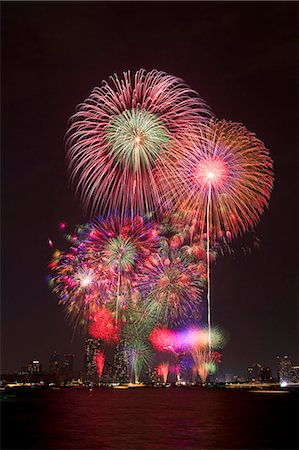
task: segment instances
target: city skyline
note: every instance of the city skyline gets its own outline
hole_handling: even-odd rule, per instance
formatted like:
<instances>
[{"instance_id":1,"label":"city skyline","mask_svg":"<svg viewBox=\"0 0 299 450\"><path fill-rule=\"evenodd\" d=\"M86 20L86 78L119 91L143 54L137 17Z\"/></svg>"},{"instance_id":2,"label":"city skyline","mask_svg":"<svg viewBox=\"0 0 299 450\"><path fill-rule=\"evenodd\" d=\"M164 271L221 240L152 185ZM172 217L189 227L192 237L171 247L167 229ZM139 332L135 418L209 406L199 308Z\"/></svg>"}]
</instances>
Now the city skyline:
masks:
<instances>
[{"instance_id":1,"label":"city skyline","mask_svg":"<svg viewBox=\"0 0 299 450\"><path fill-rule=\"evenodd\" d=\"M206 62L204 66L185 55L184 48L179 46L179 37L172 31L171 36L179 49L175 51L167 40L165 51L131 55L125 52L117 61L113 56L120 42L116 37L111 40L112 55L101 54L101 64L93 58L98 46L106 37L107 30L94 29L96 41L89 49L77 42L77 62L89 60L89 64L72 64L71 49L73 45L66 37L64 23L67 11L65 6L43 6L50 14L40 16L40 5L5 5L6 21L4 32L6 36L3 103L5 112L4 118L3 191L3 266L2 341L3 371L17 365L22 366L24 355L29 360L34 350L40 360L61 344L83 360L83 336L74 333L46 284L47 266L52 250L47 244L49 237L59 248L60 240L58 225L64 220L70 233L75 225L86 221L78 200L73 200L73 191L68 187L64 158L63 137L67 127L67 120L76 106L107 74L145 65L177 74L194 86L219 116L242 121L265 142L272 155L276 180L270 205L254 234L234 244L235 256L220 257L212 269L213 321L223 327L230 335L224 354L223 365L234 372L245 370L249 362L258 362L273 367L277 354L290 354L291 359L296 360L296 253L294 249L297 237L295 207L297 200L285 201L297 193L295 168L296 154L295 136L296 128L294 121L296 105L295 58L292 52L294 45L292 30L288 30L286 23L293 23L289 10L282 8L283 13L279 17L273 4L270 9L273 21L264 22L268 16L268 6L260 6L255 37L247 37L240 27L250 12L249 5L238 5L236 9L228 8L219 24L218 34L210 39L206 49L198 44ZM81 11L93 22L93 12L101 10L104 15L113 11L113 5L85 5L83 11L79 5L72 9L69 30L73 34ZM213 5L202 6L189 4L184 14L198 16L197 12L204 13L199 24L204 28L205 21L212 21ZM199 40L202 35L197 30L197 22L189 29L175 16L195 55L198 49L193 42L195 34ZM233 54L229 60L232 67L222 58L218 42L222 35L226 36L226 44L230 46ZM247 49L248 63L239 55L249 44L264 54L266 59L256 59L256 54ZM229 33L232 23L244 40L238 46ZM20 100L22 105L18 109L18 125L19 133L15 133L15 106ZM213 69L219 66L212 57L222 62L224 70L216 75ZM58 32L49 38L54 16ZM162 5L154 5L155 9L163 15L166 7ZM140 39L145 48L149 38L141 33ZM275 50L270 39L275 38L279 41ZM23 84L16 83L16 73L22 77ZM277 110L286 112L284 117L277 117ZM127 40L133 42L133 33L127 33ZM29 68L22 52L29 55ZM180 6L172 5L177 15ZM131 6L123 13L129 16ZM163 22L157 19L158 29ZM181 61L175 58L178 50ZM275 35L280 28L279 39ZM239 76L234 74L238 66ZM149 18L154 14L148 10Z\"/></svg>"},{"instance_id":2,"label":"city skyline","mask_svg":"<svg viewBox=\"0 0 299 450\"><path fill-rule=\"evenodd\" d=\"M3 374L21 373L25 371L35 373L35 372L50 373L55 371L65 369L68 356L72 356L72 365L69 373L82 373L87 380L90 376L93 381L98 375L94 357L98 350L103 350L103 344L99 339L95 339L91 337L87 337L84 341L84 355L83 360L77 359L75 354L71 354L63 352L58 352L55 350L50 353L47 361L43 361L39 359L30 359L27 363L25 362L18 368L0 372ZM259 380L261 370L268 371L274 379L284 378L284 373L288 373L291 370L298 372L299 366L297 362L292 360L288 355L276 355L276 364L272 366L268 365L264 362L261 365L261 361L248 361L247 366L237 373L232 372L227 367L224 374L222 360L218 366L215 375L218 379L220 375L224 378L228 375L249 381L250 379ZM104 364L105 370L107 370L106 366L110 367L114 374L114 366L119 364L120 358L116 352L111 349L106 354L107 357ZM159 366L159 359L163 360L159 357L159 353L156 353L155 363L151 361L149 369L154 372ZM38 366L38 370L30 370L31 364ZM124 371L123 379L124 383L129 376ZM123 362L126 367L129 362L124 358ZM288 379L288 374L285 378ZM111 380L114 378L111 375ZM223 351L221 356L223 357Z\"/></svg>"}]
</instances>

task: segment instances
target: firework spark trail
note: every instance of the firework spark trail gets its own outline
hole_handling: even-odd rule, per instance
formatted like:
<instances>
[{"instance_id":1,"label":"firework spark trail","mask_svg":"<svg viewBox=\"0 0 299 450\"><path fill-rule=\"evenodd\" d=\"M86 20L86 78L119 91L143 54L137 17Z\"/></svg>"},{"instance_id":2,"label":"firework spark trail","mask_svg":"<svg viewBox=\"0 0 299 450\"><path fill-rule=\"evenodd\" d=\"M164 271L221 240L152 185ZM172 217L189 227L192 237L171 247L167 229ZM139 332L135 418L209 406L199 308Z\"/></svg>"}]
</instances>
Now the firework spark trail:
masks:
<instances>
[{"instance_id":1,"label":"firework spark trail","mask_svg":"<svg viewBox=\"0 0 299 450\"><path fill-rule=\"evenodd\" d=\"M189 134L185 136L185 153L178 156L174 154L178 168L178 176L174 177L172 173L168 174L173 195L176 199L175 210L190 222L196 220L202 234L205 232L206 222L207 205L209 198L209 188L211 184L211 203L210 212L211 238L216 239L226 232L230 233L232 237L242 234L257 224L263 211L268 204L273 184L272 161L264 144L241 124L222 120L210 119L209 123L201 125L196 135Z\"/></svg>"},{"instance_id":2,"label":"firework spark trail","mask_svg":"<svg viewBox=\"0 0 299 450\"><path fill-rule=\"evenodd\" d=\"M166 185L165 171L172 171L174 177L176 169L172 162L174 153L180 154L183 145L182 132L196 129L199 124L207 119L211 114L207 106L195 91L191 90L183 81L173 76L154 70L147 73L142 68L132 78L130 72L124 72L122 81L116 76L110 78L111 84L104 82L102 88L95 88L92 93L79 108L72 118L67 135L67 158L71 181L81 193L82 202L86 210L90 210L92 215L118 212L121 217L131 212L131 215L155 212L162 207L161 199L162 185Z\"/></svg>"},{"instance_id":3,"label":"firework spark trail","mask_svg":"<svg viewBox=\"0 0 299 450\"><path fill-rule=\"evenodd\" d=\"M130 381L132 382L134 378L135 383L139 383L140 375L143 367L148 366L150 361L151 355L151 350L149 344L141 340L136 340L126 346L126 354L129 362L130 370L129 369L130 375Z\"/></svg>"},{"instance_id":4,"label":"firework spark trail","mask_svg":"<svg viewBox=\"0 0 299 450\"><path fill-rule=\"evenodd\" d=\"M95 360L97 371L99 378L103 377L102 376L105 362L105 355L103 351L99 350L95 355Z\"/></svg>"},{"instance_id":5,"label":"firework spark trail","mask_svg":"<svg viewBox=\"0 0 299 450\"><path fill-rule=\"evenodd\" d=\"M194 367L202 382L205 383L208 375L216 372L217 363L221 363L221 354L218 352L212 352L198 348L194 348L191 352L195 365Z\"/></svg>"},{"instance_id":6,"label":"firework spark trail","mask_svg":"<svg viewBox=\"0 0 299 450\"><path fill-rule=\"evenodd\" d=\"M223 332L218 328L212 328L211 330L204 328L200 328L193 326L184 329L172 330L167 328L159 327L154 329L149 336L149 339L155 349L162 352L172 352L176 357L181 353L187 353L191 354L194 362L196 371L204 384L208 374L216 372L216 364L220 362L221 356L219 352L210 350L210 346L218 349L222 348L225 342L225 338Z\"/></svg>"},{"instance_id":7,"label":"firework spark trail","mask_svg":"<svg viewBox=\"0 0 299 450\"><path fill-rule=\"evenodd\" d=\"M223 347L225 340L223 332L219 328L207 329L198 329L194 328L186 331L185 338L184 336L186 348L189 349L195 364L195 368L203 383L205 383L208 373L214 373L216 369L216 364L220 362L221 358L221 354L217 351L211 351L211 347L219 349Z\"/></svg>"},{"instance_id":8,"label":"firework spark trail","mask_svg":"<svg viewBox=\"0 0 299 450\"><path fill-rule=\"evenodd\" d=\"M167 382L168 375L169 371L169 363L167 362L163 362L163 363L159 365L157 369L158 375L163 377L163 381L165 385Z\"/></svg>"},{"instance_id":9,"label":"firework spark trail","mask_svg":"<svg viewBox=\"0 0 299 450\"><path fill-rule=\"evenodd\" d=\"M210 181L209 186L208 198L207 207L207 250L206 254L207 258L207 298L208 320L208 329L209 349L209 354L211 354L211 290L210 269L210 212L211 196L211 192L212 186Z\"/></svg>"},{"instance_id":10,"label":"firework spark trail","mask_svg":"<svg viewBox=\"0 0 299 450\"><path fill-rule=\"evenodd\" d=\"M127 320L123 329L123 334L127 356L128 357L130 377L131 381L139 382L140 373L145 366L148 366L151 359L151 348L148 339L149 334L154 326L154 319L152 316L145 314L144 308L142 303L139 302L135 304L131 303L128 308L127 313L128 320Z\"/></svg>"},{"instance_id":11,"label":"firework spark trail","mask_svg":"<svg viewBox=\"0 0 299 450\"><path fill-rule=\"evenodd\" d=\"M206 254L208 275L207 304L207 310L208 328L211 329L211 289L210 256L210 239L214 241L225 233L229 233L232 237L243 233L249 228L253 228L268 203L273 184L272 162L268 151L260 140L259 140L242 125L222 120L211 119L209 124L202 124L197 136L188 135L186 139L186 154L177 160L179 177L171 178L173 173L169 174L169 184L172 184L173 193L177 197L176 210L190 222L196 220L202 235L207 232L207 250ZM211 336L209 348L211 353Z\"/></svg>"}]
</instances>

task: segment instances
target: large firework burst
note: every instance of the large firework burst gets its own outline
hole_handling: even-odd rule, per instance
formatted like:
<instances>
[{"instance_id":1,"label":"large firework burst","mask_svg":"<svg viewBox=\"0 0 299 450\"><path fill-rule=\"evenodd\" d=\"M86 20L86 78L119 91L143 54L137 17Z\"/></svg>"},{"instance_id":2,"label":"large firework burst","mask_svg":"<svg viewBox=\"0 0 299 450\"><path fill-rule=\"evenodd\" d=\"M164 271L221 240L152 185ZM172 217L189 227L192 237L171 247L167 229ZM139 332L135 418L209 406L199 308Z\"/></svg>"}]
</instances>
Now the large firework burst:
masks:
<instances>
[{"instance_id":1,"label":"large firework burst","mask_svg":"<svg viewBox=\"0 0 299 450\"><path fill-rule=\"evenodd\" d=\"M76 324L80 322L85 325L91 315L93 315L100 305L106 302L110 288L113 283L110 272L105 268L98 266L96 271L92 268L89 260L86 254L77 246L72 246L68 252L55 251L51 262L49 265L51 272L49 284L52 291L58 298L60 303L64 305L67 314Z\"/></svg>"},{"instance_id":2,"label":"large firework burst","mask_svg":"<svg viewBox=\"0 0 299 450\"><path fill-rule=\"evenodd\" d=\"M82 232L75 233L71 239L72 244L68 252L55 251L50 266L52 277L50 281L50 286L59 299L59 303L65 304L68 314L72 317L94 322L95 315L101 307L105 306L114 312L117 320L118 308L125 310L131 302L136 303L138 297L136 289L138 276L143 269L151 260L157 251L158 243L158 230L154 223L145 222L141 217L121 221L119 217L111 217L107 219L100 219L84 227Z\"/></svg>"},{"instance_id":3,"label":"large firework burst","mask_svg":"<svg viewBox=\"0 0 299 450\"><path fill-rule=\"evenodd\" d=\"M139 216L133 219L129 218L111 217L107 219L97 220L92 228L88 238L87 243L95 265L99 261L111 271L117 279L114 288L111 292L115 302L116 320L117 322L119 304L122 308L126 309L130 301L136 299L136 290L137 280L139 275L154 256L157 251L158 243L158 230L154 223L147 223Z\"/></svg>"},{"instance_id":4,"label":"large firework burst","mask_svg":"<svg viewBox=\"0 0 299 450\"><path fill-rule=\"evenodd\" d=\"M120 331L119 326L115 325L112 314L110 310L104 307L99 307L93 314L89 319L89 334L95 339L100 339L108 344L116 344L119 340L119 335Z\"/></svg>"},{"instance_id":5,"label":"large firework burst","mask_svg":"<svg viewBox=\"0 0 299 450\"><path fill-rule=\"evenodd\" d=\"M146 222L139 216L132 218L124 218L123 220L118 216L112 216L106 219L98 219L94 221L86 241L95 259L102 259L106 266L117 273L121 272L122 274L140 270L148 259L152 258L157 250L158 244L158 227L152 222Z\"/></svg>"},{"instance_id":6,"label":"large firework burst","mask_svg":"<svg viewBox=\"0 0 299 450\"><path fill-rule=\"evenodd\" d=\"M200 227L205 230L209 220L211 236L216 237L222 236L223 232L228 232L232 235L242 234L257 223L264 209L268 204L273 182L272 162L268 151L262 142L258 139L241 124L222 120L210 119L209 123L201 125L197 136L186 135L186 152L178 158L177 163L179 176L172 177L171 172L169 175L174 195L177 199L176 208L181 214L186 216L190 221L195 218Z\"/></svg>"},{"instance_id":7,"label":"large firework burst","mask_svg":"<svg viewBox=\"0 0 299 450\"><path fill-rule=\"evenodd\" d=\"M141 68L133 77L129 72L124 72L123 79L119 80L117 76L111 77L111 83L104 82L101 88L96 87L74 115L67 136L67 158L72 181L81 195L82 202L86 210L90 210L92 214L98 213L103 214L117 211L122 216L128 213L141 214L155 211L161 207L161 187L165 182L165 171L173 171L173 153L179 154L183 144L182 133L194 128L210 114L203 100L181 80L165 73L154 70L147 72Z\"/></svg>"},{"instance_id":8,"label":"large firework burst","mask_svg":"<svg viewBox=\"0 0 299 450\"><path fill-rule=\"evenodd\" d=\"M166 221L160 228L160 232L159 249L158 253L144 269L139 279L139 283L138 287L146 304L148 314L154 314L161 324L181 324L192 319L199 319L200 308L201 304L201 295L206 282L206 269L204 261L201 259L205 256L205 252L199 252L199 247L203 244L198 241L198 236L193 236L195 242L191 242L191 235L189 229L174 221L171 223Z\"/></svg>"},{"instance_id":9,"label":"large firework burst","mask_svg":"<svg viewBox=\"0 0 299 450\"><path fill-rule=\"evenodd\" d=\"M193 315L199 307L202 290L202 282L194 271L196 268L191 266L183 259L178 257L172 260L160 258L156 266L153 267L149 276L150 282L149 311L154 310L162 323L167 323L184 319Z\"/></svg>"}]
</instances>

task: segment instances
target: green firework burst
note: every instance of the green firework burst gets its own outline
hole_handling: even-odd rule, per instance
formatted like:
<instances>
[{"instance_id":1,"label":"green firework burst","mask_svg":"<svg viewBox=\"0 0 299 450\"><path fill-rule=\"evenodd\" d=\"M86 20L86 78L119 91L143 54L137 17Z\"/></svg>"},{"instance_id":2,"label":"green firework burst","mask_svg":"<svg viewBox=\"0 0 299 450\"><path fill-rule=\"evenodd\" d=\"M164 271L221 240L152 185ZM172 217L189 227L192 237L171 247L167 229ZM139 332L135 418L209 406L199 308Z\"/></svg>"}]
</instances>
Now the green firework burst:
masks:
<instances>
[{"instance_id":1,"label":"green firework burst","mask_svg":"<svg viewBox=\"0 0 299 450\"><path fill-rule=\"evenodd\" d=\"M123 112L112 118L106 128L107 140L110 145L115 156L122 166L129 166L133 171L138 172L149 165L153 166L158 158L162 147L169 142L169 137L168 132L162 121L155 115L144 110L140 109L131 109Z\"/></svg>"}]
</instances>

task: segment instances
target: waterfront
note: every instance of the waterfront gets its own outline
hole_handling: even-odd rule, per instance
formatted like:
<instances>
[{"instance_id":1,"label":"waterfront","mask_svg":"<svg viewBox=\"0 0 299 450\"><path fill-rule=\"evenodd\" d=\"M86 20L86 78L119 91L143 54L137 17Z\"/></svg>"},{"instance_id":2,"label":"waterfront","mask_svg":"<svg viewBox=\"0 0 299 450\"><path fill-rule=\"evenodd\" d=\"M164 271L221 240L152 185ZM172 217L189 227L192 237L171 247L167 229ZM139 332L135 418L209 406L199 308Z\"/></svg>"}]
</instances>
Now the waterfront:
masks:
<instances>
[{"instance_id":1,"label":"waterfront","mask_svg":"<svg viewBox=\"0 0 299 450\"><path fill-rule=\"evenodd\" d=\"M182 388L156 389L152 388L120 390L98 388L91 390L86 388L42 389L17 391L15 397L8 395L2 402L2 448L39 449L171 449L297 449L297 411L298 391L275 391L245 391L210 388Z\"/></svg>"}]
</instances>

